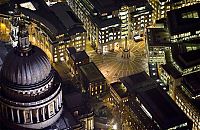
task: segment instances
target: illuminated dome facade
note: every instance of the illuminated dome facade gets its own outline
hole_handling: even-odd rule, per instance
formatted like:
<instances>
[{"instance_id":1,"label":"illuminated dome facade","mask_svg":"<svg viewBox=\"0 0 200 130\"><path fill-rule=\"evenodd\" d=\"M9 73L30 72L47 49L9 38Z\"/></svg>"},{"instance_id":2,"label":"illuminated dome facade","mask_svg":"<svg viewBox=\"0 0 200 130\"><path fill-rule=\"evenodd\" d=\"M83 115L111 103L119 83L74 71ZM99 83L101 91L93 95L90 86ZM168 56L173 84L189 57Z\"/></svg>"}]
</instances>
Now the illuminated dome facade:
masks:
<instances>
[{"instance_id":1,"label":"illuminated dome facade","mask_svg":"<svg viewBox=\"0 0 200 130\"><path fill-rule=\"evenodd\" d=\"M8 127L21 129L25 128L34 129L41 129L46 127L54 123L60 116L62 112L62 98L61 81L59 76L57 72L52 68L50 63L45 53L39 48L31 45L28 39L28 33L24 22L20 21L19 30L19 39L18 46L12 49L8 54L3 64L0 75L1 82L0 91L0 117L5 123Z\"/></svg>"},{"instance_id":2,"label":"illuminated dome facade","mask_svg":"<svg viewBox=\"0 0 200 130\"><path fill-rule=\"evenodd\" d=\"M17 48L13 49L7 56L4 62L2 69L2 74L5 79L6 80L12 82L16 84L24 85L28 85L38 83L47 78L48 77L51 70L51 65L45 53L39 48L35 46L33 46L31 52L29 52L28 56L19 56L21 55L17 52Z\"/></svg>"}]
</instances>

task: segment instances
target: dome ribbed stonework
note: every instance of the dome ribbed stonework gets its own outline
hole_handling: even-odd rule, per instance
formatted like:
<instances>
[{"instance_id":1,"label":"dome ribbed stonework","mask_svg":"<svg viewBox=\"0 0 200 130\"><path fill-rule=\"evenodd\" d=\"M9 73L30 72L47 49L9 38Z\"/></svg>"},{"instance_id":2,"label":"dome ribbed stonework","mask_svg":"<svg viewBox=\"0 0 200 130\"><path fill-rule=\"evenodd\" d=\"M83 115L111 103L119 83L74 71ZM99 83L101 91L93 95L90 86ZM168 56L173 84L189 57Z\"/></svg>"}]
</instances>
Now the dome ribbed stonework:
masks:
<instances>
[{"instance_id":1,"label":"dome ribbed stonework","mask_svg":"<svg viewBox=\"0 0 200 130\"><path fill-rule=\"evenodd\" d=\"M45 79L50 73L51 69L51 65L46 54L39 48L35 46L32 46L32 48L28 55L29 56L20 56L16 50L16 48L9 52L5 59L4 63L2 67L2 73L1 71L2 76L5 80L15 84L22 85L28 85L35 84Z\"/></svg>"}]
</instances>

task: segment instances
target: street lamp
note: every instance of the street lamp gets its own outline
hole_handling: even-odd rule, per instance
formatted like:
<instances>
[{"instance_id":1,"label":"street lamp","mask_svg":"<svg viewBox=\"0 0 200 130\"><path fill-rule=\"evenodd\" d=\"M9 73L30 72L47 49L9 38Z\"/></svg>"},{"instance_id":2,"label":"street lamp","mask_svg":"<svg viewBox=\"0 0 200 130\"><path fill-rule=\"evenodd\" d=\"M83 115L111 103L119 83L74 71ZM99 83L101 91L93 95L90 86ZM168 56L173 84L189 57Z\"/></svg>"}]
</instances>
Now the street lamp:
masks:
<instances>
[{"instance_id":1,"label":"street lamp","mask_svg":"<svg viewBox=\"0 0 200 130\"><path fill-rule=\"evenodd\" d=\"M117 130L117 124L114 124L112 129L115 130Z\"/></svg>"}]
</instances>

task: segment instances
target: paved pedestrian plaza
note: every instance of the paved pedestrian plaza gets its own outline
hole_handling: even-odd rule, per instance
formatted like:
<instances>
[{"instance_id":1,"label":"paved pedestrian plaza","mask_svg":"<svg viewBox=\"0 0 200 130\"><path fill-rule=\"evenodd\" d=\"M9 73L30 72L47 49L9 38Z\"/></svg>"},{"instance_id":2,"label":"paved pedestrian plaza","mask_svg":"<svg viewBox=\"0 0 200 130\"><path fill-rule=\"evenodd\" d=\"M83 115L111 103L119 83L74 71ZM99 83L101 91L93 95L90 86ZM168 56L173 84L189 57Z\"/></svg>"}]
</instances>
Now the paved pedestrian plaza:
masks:
<instances>
[{"instance_id":1,"label":"paved pedestrian plaza","mask_svg":"<svg viewBox=\"0 0 200 130\"><path fill-rule=\"evenodd\" d=\"M109 83L116 81L121 77L137 73L143 71L147 71L148 69L148 67L147 62L148 62L146 53L146 49L144 41L139 42L135 42L132 40L133 41L129 41L130 56L131 57L126 59L122 58L122 54L123 48L119 48L112 52L108 52L103 55L98 54L94 51L87 52L90 57L91 61L93 61L97 66L106 78L107 79Z\"/></svg>"}]
</instances>

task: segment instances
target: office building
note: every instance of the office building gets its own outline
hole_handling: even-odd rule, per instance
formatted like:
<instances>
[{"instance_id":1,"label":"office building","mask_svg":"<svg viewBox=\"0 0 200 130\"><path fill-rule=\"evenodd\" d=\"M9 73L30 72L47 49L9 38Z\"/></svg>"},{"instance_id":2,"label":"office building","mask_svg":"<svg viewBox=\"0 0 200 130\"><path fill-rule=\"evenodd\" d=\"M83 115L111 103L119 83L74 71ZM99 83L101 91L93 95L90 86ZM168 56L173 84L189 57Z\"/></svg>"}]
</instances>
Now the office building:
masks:
<instances>
[{"instance_id":1,"label":"office building","mask_svg":"<svg viewBox=\"0 0 200 130\"><path fill-rule=\"evenodd\" d=\"M13 15L15 10L22 15L26 21L30 23L29 29L30 39L33 45L35 45L39 47L46 53L49 58L51 62L64 61L66 60L67 56L66 52L66 48L72 46L79 50L84 50L86 43L86 32L84 28L82 23L75 15L65 2L57 3L49 7L43 0L33 1L27 1L25 2L21 1L17 1L13 1L2 5L1 12L1 18L2 23L0 24L4 27L1 28L3 33L6 34L10 32L10 30L16 28L15 30L17 31L17 27L15 27L13 22L10 24L10 16ZM14 9L16 6L17 4L17 9ZM12 36L15 37L14 32Z\"/></svg>"},{"instance_id":2,"label":"office building","mask_svg":"<svg viewBox=\"0 0 200 130\"><path fill-rule=\"evenodd\" d=\"M128 101L128 93L126 87L124 86L123 85L121 82L113 82L115 83L111 83L110 86L110 96L109 101L116 105L118 105L118 106Z\"/></svg>"},{"instance_id":3,"label":"office building","mask_svg":"<svg viewBox=\"0 0 200 130\"><path fill-rule=\"evenodd\" d=\"M84 1L80 0L76 1L72 0L67 0L68 5L69 5L74 12L80 19L84 24L84 28L85 28L87 32L87 36L90 41L92 46L100 53L102 53L106 52L110 50L114 50L116 46L120 41L126 37L131 38L135 35L143 34L147 26L151 25L152 22L151 17L152 8L151 7L146 0L139 1L115 0L110 0L106 1L98 0L99 1L90 0ZM123 45L118 45L121 46Z\"/></svg>"},{"instance_id":4,"label":"office building","mask_svg":"<svg viewBox=\"0 0 200 130\"><path fill-rule=\"evenodd\" d=\"M158 87L156 82L151 79L145 72L143 72L136 74L121 78L120 79L123 84L127 89L131 95L131 97L137 101L139 103L140 107L152 122L153 122L152 129L159 129L163 130L174 129L186 129L191 130L192 128L192 122L186 115L177 105L165 91Z\"/></svg>"},{"instance_id":5,"label":"office building","mask_svg":"<svg viewBox=\"0 0 200 130\"><path fill-rule=\"evenodd\" d=\"M88 101L86 97L84 97L81 93L77 92L74 92L67 94L64 96L63 95L63 99L66 103L66 106L73 117L78 120L83 127L80 129L89 130L94 130L94 114L93 110ZM74 129L76 129L75 127Z\"/></svg>"},{"instance_id":6,"label":"office building","mask_svg":"<svg viewBox=\"0 0 200 130\"><path fill-rule=\"evenodd\" d=\"M199 16L200 9L199 11L200 4L195 4L190 6L189 6L178 9L177 9L167 12L167 21L169 32L171 36L171 41L172 43L176 43L180 42L187 41L199 38L200 31L199 26L198 27L200 21Z\"/></svg>"},{"instance_id":7,"label":"office building","mask_svg":"<svg viewBox=\"0 0 200 130\"><path fill-rule=\"evenodd\" d=\"M102 92L106 92L108 88L107 87L107 82L104 76L93 62L90 62L90 63L79 66L78 70L79 78L81 82L81 85L84 93L84 91L86 92L91 96L99 96L97 95L104 93Z\"/></svg>"},{"instance_id":8,"label":"office building","mask_svg":"<svg viewBox=\"0 0 200 130\"><path fill-rule=\"evenodd\" d=\"M67 47L68 58L67 62L69 67L72 74L73 75L77 75L78 73L78 67L85 64L89 63L89 57L85 51L78 51L78 53L74 47L69 47L68 49Z\"/></svg>"},{"instance_id":9,"label":"office building","mask_svg":"<svg viewBox=\"0 0 200 130\"><path fill-rule=\"evenodd\" d=\"M147 30L147 38L146 42L148 49L147 48L148 52L149 61L150 63L165 64L166 62L166 53L170 52L171 51L170 40L170 36L167 30L165 29L167 28L161 27L148 27Z\"/></svg>"}]
</instances>

